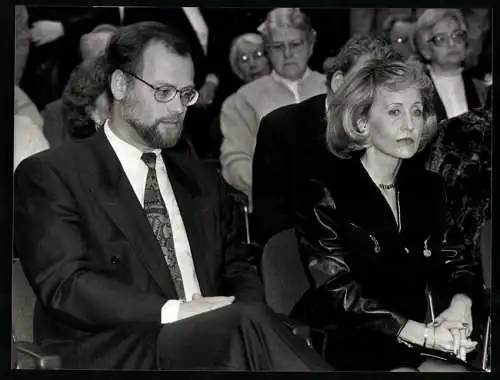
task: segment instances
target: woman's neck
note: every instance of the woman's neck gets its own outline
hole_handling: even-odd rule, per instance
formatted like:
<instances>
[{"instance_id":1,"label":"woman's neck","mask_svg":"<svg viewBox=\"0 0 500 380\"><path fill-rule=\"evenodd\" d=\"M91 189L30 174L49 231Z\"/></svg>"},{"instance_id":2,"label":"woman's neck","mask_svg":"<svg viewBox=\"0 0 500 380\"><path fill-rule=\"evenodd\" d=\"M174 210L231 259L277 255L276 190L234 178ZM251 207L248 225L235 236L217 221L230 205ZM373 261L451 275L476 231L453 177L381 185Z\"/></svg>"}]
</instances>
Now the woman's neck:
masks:
<instances>
[{"instance_id":1,"label":"woman's neck","mask_svg":"<svg viewBox=\"0 0 500 380\"><path fill-rule=\"evenodd\" d=\"M360 158L363 165L372 179L377 185L381 184L388 185L394 184L396 176L400 166L401 160L387 155L379 151L372 147L366 149L365 154Z\"/></svg>"},{"instance_id":2,"label":"woman's neck","mask_svg":"<svg viewBox=\"0 0 500 380\"><path fill-rule=\"evenodd\" d=\"M430 69L434 74L439 75L452 75L460 73L462 68L461 65L443 65L437 64L433 63L435 64L430 65Z\"/></svg>"}]
</instances>

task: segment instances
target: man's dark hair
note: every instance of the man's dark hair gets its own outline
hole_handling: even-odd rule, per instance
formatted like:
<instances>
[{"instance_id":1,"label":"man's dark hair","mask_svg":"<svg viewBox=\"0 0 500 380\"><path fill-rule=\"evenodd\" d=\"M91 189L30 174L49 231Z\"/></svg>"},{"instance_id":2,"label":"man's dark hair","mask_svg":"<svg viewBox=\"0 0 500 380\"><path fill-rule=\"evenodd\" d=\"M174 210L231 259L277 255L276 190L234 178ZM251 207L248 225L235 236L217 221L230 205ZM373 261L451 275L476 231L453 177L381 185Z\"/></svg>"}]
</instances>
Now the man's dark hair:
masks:
<instances>
[{"instance_id":1,"label":"man's dark hair","mask_svg":"<svg viewBox=\"0 0 500 380\"><path fill-rule=\"evenodd\" d=\"M372 54L374 58L387 59L402 59L401 55L393 49L391 45L383 38L376 38L368 36L354 36L347 41L340 50L336 57L332 61L329 67L325 68L328 88L330 87L331 80L335 72L339 71L345 74L350 70L361 56L367 53Z\"/></svg>"},{"instance_id":2,"label":"man's dark hair","mask_svg":"<svg viewBox=\"0 0 500 380\"><path fill-rule=\"evenodd\" d=\"M106 81L107 65L103 55L98 57L84 61L77 66L72 72L63 92L61 104L61 109L64 120L66 132L73 138L84 138L93 135L96 130L95 124L91 118L89 110L95 107L95 103L98 97L106 91Z\"/></svg>"},{"instance_id":3,"label":"man's dark hair","mask_svg":"<svg viewBox=\"0 0 500 380\"><path fill-rule=\"evenodd\" d=\"M105 54L106 60L108 64L107 81L107 92L111 101L113 98L110 87L111 77L115 70L120 69L137 74L142 70L143 64L143 53L146 47L152 42L160 42L170 51L184 57L191 55L191 49L186 39L175 29L169 26L156 22L147 21L133 24L121 28L111 39Z\"/></svg>"}]
</instances>

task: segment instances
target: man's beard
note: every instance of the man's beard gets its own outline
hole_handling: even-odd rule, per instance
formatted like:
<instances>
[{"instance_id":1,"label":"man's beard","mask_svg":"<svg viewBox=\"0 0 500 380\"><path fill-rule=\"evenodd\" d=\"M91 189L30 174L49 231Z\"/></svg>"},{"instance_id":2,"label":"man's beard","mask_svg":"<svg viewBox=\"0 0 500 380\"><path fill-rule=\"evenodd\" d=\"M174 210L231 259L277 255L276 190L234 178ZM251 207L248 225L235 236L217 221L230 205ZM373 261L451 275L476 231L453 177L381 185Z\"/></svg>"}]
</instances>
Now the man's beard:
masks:
<instances>
[{"instance_id":1,"label":"man's beard","mask_svg":"<svg viewBox=\"0 0 500 380\"><path fill-rule=\"evenodd\" d=\"M125 122L129 124L148 146L153 149L162 149L174 147L181 137L183 130L184 114L173 114L156 120L149 124L143 123L139 118L134 116L137 104L128 103L124 109L123 118Z\"/></svg>"},{"instance_id":2,"label":"man's beard","mask_svg":"<svg viewBox=\"0 0 500 380\"><path fill-rule=\"evenodd\" d=\"M149 125L142 123L138 120L133 118L126 120L127 122L145 142L150 148L157 149L161 149L170 148L176 145L176 144L181 137L183 129L183 117L170 117L160 119ZM161 125L164 124L176 124L176 127Z\"/></svg>"}]
</instances>

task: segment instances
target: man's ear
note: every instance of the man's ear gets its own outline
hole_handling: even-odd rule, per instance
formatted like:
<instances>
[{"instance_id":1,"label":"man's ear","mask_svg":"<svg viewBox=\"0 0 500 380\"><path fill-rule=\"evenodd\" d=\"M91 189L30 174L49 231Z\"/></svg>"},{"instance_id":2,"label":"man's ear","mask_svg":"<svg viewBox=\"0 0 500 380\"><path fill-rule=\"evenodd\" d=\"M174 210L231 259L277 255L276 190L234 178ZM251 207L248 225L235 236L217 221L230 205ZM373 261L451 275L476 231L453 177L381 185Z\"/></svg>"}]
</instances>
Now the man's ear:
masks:
<instances>
[{"instance_id":1,"label":"man's ear","mask_svg":"<svg viewBox=\"0 0 500 380\"><path fill-rule=\"evenodd\" d=\"M127 89L128 84L124 73L120 70L115 70L112 75L111 80L111 91L113 95L113 97L117 100L122 100L125 96Z\"/></svg>"},{"instance_id":2,"label":"man's ear","mask_svg":"<svg viewBox=\"0 0 500 380\"><path fill-rule=\"evenodd\" d=\"M344 75L342 71L338 70L333 74L330 84L330 87L333 93L336 93L344 81Z\"/></svg>"}]
</instances>

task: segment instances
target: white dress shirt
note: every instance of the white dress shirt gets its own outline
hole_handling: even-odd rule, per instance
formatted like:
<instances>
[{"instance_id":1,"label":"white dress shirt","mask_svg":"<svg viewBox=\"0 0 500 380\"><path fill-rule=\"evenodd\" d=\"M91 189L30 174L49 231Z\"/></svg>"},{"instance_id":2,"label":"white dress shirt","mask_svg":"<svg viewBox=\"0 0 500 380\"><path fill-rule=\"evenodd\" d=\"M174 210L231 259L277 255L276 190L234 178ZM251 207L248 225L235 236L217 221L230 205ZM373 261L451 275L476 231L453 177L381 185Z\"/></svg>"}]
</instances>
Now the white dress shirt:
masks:
<instances>
[{"instance_id":1,"label":"white dress shirt","mask_svg":"<svg viewBox=\"0 0 500 380\"><path fill-rule=\"evenodd\" d=\"M201 293L191 253L189 242L174 192L168 177L167 169L163 161L161 154L161 149L152 150L157 155L156 166L157 177L161 195L163 199L168 212L171 224L177 261L179 266L186 298L186 301L191 301L193 294ZM107 120L104 126L105 134L117 156L126 175L141 205L144 207L144 194L148 168L141 158L143 152L118 137L110 128ZM162 307L161 314L161 323L168 323L178 320L178 312L181 301L177 300L170 300ZM169 270L166 266L164 270Z\"/></svg>"},{"instance_id":2,"label":"white dress shirt","mask_svg":"<svg viewBox=\"0 0 500 380\"><path fill-rule=\"evenodd\" d=\"M444 105L446 112L448 118L452 118L467 112L468 109L465 91L462 74L462 70L458 70L452 73L446 74L438 74L431 69L430 72L438 93Z\"/></svg>"}]
</instances>

